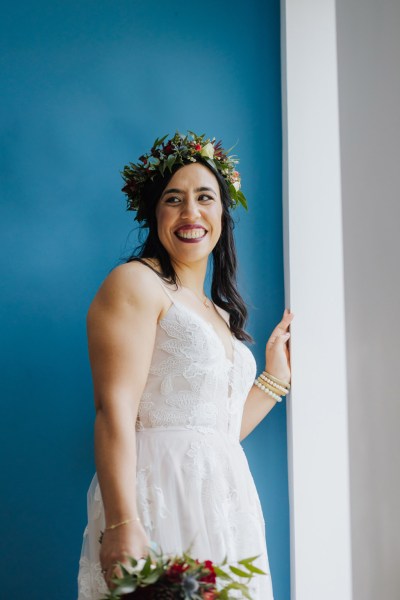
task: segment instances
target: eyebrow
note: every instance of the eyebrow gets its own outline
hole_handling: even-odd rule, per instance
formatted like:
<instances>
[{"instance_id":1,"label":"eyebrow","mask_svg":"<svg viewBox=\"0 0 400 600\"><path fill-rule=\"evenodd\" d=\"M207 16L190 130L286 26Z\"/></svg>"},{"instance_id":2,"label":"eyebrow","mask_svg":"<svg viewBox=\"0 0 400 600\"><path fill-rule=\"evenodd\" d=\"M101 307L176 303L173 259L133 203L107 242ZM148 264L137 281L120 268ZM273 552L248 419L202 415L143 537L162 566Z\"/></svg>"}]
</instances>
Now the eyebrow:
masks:
<instances>
[{"instance_id":1,"label":"eyebrow","mask_svg":"<svg viewBox=\"0 0 400 600\"><path fill-rule=\"evenodd\" d=\"M163 196L169 193L184 193L184 190L183 190L176 188L170 188L166 190L165 190L162 195L161 198L165 197ZM209 187L206 187L202 186L204 187L199 187L194 190L195 192L206 191L210 191L214 193L216 196L216 193L214 189Z\"/></svg>"}]
</instances>

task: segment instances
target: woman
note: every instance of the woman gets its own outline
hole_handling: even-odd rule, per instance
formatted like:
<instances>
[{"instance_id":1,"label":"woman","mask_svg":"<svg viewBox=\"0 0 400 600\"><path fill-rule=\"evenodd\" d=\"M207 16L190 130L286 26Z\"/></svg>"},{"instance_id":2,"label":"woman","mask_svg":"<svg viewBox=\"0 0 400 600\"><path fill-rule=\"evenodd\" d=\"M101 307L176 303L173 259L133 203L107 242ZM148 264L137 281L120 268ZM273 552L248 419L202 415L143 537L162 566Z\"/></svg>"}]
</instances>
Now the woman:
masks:
<instances>
[{"instance_id":1,"label":"woman","mask_svg":"<svg viewBox=\"0 0 400 600\"><path fill-rule=\"evenodd\" d=\"M88 525L85 531L79 574L79 600L103 598L116 571L115 562L128 556L145 557L152 541L160 545L164 553L178 554L189 549L192 557L220 562L227 556L230 562L261 554L255 563L269 575L255 577L250 586L254 600L273 600L265 536L265 525L256 488L240 443L290 389L290 359L287 345L289 325L294 315L287 310L266 344L266 369L255 381L256 361L242 340L252 340L243 328L248 312L236 288L236 259L231 211L239 202L246 205L234 159L219 144L189 132L187 137L177 133L170 141L156 140L149 154L140 157L141 164L126 166L123 173L129 209L138 211L136 218L150 230L138 256L115 268L104 281L89 309L87 323L96 412L95 429L96 472L88 494ZM212 300L203 291L209 255L213 258Z\"/></svg>"}]
</instances>

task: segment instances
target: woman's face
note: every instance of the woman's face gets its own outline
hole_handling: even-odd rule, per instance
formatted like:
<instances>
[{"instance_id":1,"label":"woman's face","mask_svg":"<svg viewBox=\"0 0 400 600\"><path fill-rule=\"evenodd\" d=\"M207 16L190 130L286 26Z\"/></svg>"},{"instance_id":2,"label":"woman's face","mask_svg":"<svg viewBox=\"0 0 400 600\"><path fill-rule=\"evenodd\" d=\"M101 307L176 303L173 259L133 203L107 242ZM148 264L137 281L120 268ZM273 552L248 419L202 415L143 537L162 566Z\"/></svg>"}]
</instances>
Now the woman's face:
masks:
<instances>
[{"instance_id":1,"label":"woman's face","mask_svg":"<svg viewBox=\"0 0 400 600\"><path fill-rule=\"evenodd\" d=\"M219 185L216 177L208 168L198 162L181 167L173 176L164 190L158 202L156 209L157 226L159 239L171 258L176 261L186 263L206 259L217 243L221 234L222 226L222 206Z\"/></svg>"}]
</instances>

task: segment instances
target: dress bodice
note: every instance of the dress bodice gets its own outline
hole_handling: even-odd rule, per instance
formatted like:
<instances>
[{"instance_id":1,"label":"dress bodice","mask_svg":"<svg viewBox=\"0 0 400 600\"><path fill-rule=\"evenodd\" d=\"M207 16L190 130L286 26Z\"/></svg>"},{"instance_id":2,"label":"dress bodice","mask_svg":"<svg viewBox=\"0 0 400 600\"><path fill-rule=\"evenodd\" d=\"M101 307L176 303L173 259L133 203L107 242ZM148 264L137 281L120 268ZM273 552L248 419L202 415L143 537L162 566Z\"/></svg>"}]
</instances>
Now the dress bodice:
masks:
<instances>
[{"instance_id":1,"label":"dress bodice","mask_svg":"<svg viewBox=\"0 0 400 600\"><path fill-rule=\"evenodd\" d=\"M221 432L229 435L232 440L239 440L242 414L245 400L254 380L256 372L256 363L253 355L246 345L232 335L233 347L233 360L227 357L225 348L213 325L184 304L174 298L161 283L172 303L165 316L158 322L154 348L148 378L140 402L136 424L136 431L152 428L184 428L206 433Z\"/></svg>"}]
</instances>

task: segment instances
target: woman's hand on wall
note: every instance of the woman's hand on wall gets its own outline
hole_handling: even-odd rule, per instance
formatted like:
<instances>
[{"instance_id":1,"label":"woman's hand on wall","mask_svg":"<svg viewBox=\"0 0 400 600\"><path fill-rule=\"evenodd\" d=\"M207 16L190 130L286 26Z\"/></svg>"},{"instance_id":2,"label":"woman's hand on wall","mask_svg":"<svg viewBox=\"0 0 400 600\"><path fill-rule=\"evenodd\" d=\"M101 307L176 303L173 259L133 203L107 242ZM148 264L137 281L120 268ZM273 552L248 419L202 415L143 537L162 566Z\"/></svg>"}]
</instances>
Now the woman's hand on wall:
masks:
<instances>
[{"instance_id":1,"label":"woman's hand on wall","mask_svg":"<svg viewBox=\"0 0 400 600\"><path fill-rule=\"evenodd\" d=\"M275 377L289 384L291 378L290 363L290 352L288 346L288 341L290 336L289 327L295 315L288 310L290 309L285 309L282 319L274 329L267 343L265 352L266 364L265 370Z\"/></svg>"}]
</instances>

